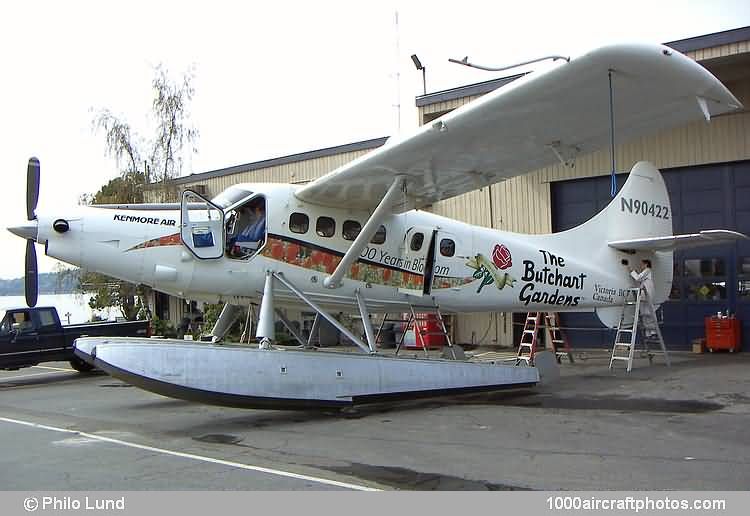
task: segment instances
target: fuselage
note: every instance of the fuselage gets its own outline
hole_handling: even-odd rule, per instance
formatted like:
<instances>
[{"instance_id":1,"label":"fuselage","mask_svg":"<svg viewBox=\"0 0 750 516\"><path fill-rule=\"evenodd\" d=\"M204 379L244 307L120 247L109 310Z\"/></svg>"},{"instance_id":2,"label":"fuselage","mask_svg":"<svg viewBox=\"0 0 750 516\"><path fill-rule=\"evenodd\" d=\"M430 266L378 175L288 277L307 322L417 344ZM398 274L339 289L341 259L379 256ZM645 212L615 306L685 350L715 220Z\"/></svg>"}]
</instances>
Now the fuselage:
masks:
<instances>
[{"instance_id":1,"label":"fuselage","mask_svg":"<svg viewBox=\"0 0 750 516\"><path fill-rule=\"evenodd\" d=\"M329 309L345 311L356 307L355 292L358 288L373 312L399 311L410 305L439 304L443 309L457 312L563 310L582 311L621 304L624 290L634 285L620 263L625 254L601 244L602 235L588 235L593 245L581 245L581 238L567 238L569 232L543 235L526 235L479 227L418 210L387 216L376 238L363 249L339 288L326 288L322 281L331 274L369 216L369 212L325 207L302 202L294 194L296 186L283 184L249 184L242 187L253 193L241 202L263 199L266 207L266 234L260 248L250 256L235 257L224 251L227 235L213 235L219 258L199 259L180 235L183 222L180 210L150 211L80 207L66 216L39 214L39 242L45 244L46 254L62 261L184 298L210 302L223 301L235 304L250 304L261 298L266 270L280 272L308 296ZM276 294L277 304L296 304L300 301L281 287ZM61 234L52 228L53 222L62 217L69 223L69 230Z\"/></svg>"}]
</instances>

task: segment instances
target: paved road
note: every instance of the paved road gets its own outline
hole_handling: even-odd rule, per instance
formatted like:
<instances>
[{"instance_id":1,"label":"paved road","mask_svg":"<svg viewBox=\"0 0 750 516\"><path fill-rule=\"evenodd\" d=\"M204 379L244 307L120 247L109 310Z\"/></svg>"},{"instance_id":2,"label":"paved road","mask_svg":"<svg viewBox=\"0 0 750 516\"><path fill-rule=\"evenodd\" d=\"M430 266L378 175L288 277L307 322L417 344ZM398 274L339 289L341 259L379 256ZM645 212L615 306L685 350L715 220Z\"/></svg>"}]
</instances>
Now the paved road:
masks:
<instances>
[{"instance_id":1,"label":"paved road","mask_svg":"<svg viewBox=\"0 0 750 516\"><path fill-rule=\"evenodd\" d=\"M680 356L675 367L639 364L632 374L607 372L605 360L598 358L563 366L563 378L558 384L536 390L368 407L350 415L337 412L282 412L211 407L161 397L124 384L103 374L85 375L40 367L0 373L0 484L6 489L353 489L358 488L441 489L748 489L750 478L750 355ZM44 364L65 370L67 364Z\"/></svg>"}]
</instances>

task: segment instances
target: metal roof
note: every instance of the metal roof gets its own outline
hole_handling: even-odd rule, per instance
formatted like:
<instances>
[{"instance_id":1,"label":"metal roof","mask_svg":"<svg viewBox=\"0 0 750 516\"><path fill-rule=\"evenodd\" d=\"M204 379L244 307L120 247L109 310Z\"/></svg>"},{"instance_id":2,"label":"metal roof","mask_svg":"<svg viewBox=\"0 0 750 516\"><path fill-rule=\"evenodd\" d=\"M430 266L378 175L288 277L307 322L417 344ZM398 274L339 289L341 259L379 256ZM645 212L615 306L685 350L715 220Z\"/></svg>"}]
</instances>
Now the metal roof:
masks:
<instances>
[{"instance_id":1,"label":"metal roof","mask_svg":"<svg viewBox=\"0 0 750 516\"><path fill-rule=\"evenodd\" d=\"M418 96L416 98L416 106L421 107L441 102L448 101L475 95L485 94L505 85L527 74L528 72L494 79L478 83L453 88Z\"/></svg>"},{"instance_id":2,"label":"metal roof","mask_svg":"<svg viewBox=\"0 0 750 516\"><path fill-rule=\"evenodd\" d=\"M422 107L440 102L454 100L468 96L485 94L509 83L526 74L520 74L444 90L416 97L416 107ZM750 26L710 34L697 36L663 44L683 53L705 48L750 40Z\"/></svg>"},{"instance_id":3,"label":"metal roof","mask_svg":"<svg viewBox=\"0 0 750 516\"><path fill-rule=\"evenodd\" d=\"M211 171L183 176L170 180L170 183L175 184L193 183L217 177L288 164L297 162L349 152L372 149L382 146L389 137L378 138L294 154L220 169Z\"/></svg>"},{"instance_id":4,"label":"metal roof","mask_svg":"<svg viewBox=\"0 0 750 516\"><path fill-rule=\"evenodd\" d=\"M707 48L750 40L750 26L739 28L688 38L665 43L665 45L683 53Z\"/></svg>"}]
</instances>

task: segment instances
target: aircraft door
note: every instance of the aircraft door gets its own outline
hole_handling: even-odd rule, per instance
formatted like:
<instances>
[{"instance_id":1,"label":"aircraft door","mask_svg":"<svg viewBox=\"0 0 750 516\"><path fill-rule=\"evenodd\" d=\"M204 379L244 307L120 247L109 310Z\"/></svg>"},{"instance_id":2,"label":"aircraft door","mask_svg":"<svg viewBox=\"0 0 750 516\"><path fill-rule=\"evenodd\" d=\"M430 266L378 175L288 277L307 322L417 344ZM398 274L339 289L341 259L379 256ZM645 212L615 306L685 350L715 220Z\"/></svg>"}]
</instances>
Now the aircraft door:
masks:
<instances>
[{"instance_id":1,"label":"aircraft door","mask_svg":"<svg viewBox=\"0 0 750 516\"><path fill-rule=\"evenodd\" d=\"M434 260L435 256L434 249L434 243L436 230L432 227L422 226L413 226L407 230L403 240L401 254L404 261L401 268L407 272L399 292L417 296L428 295L431 290Z\"/></svg>"},{"instance_id":2,"label":"aircraft door","mask_svg":"<svg viewBox=\"0 0 750 516\"><path fill-rule=\"evenodd\" d=\"M194 256L200 259L217 259L222 257L224 253L224 213L220 208L195 192L188 190L182 193L181 204L181 224L180 233L182 242L191 252Z\"/></svg>"},{"instance_id":3,"label":"aircraft door","mask_svg":"<svg viewBox=\"0 0 750 516\"><path fill-rule=\"evenodd\" d=\"M438 288L446 288L459 286L452 283L453 279L460 275L460 271L464 270L466 262L469 257L464 254L468 251L464 246L462 240L454 234L439 230L435 238L435 255L432 286Z\"/></svg>"}]
</instances>

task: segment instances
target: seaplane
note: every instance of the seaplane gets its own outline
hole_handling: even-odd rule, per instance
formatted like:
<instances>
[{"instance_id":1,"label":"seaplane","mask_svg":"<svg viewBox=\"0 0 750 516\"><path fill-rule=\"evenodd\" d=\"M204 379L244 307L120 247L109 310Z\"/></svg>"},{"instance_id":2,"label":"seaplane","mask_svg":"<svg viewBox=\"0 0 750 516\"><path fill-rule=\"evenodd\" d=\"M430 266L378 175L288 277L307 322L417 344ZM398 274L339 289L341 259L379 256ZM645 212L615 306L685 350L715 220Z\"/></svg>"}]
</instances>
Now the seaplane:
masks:
<instances>
[{"instance_id":1,"label":"seaplane","mask_svg":"<svg viewBox=\"0 0 750 516\"><path fill-rule=\"evenodd\" d=\"M646 44L623 44L603 47L516 80L407 134L389 139L383 146L307 184L235 184L210 200L188 189L175 204L77 206L65 212L37 210L41 166L35 157L28 162L26 222L7 229L27 240L26 289L28 305L36 304L36 244L42 244L46 254L64 262L183 298L225 305L208 342L129 338L79 338L75 354L115 377L162 395L222 405L300 409L342 406L393 399L533 386L546 374L541 365L472 362L456 348L438 357L399 356L379 350L371 316L436 309L451 313L499 311L595 311L606 326L616 326L626 292L634 283L621 263L649 259L652 264L655 306L667 299L672 283L674 249L731 242L748 236L720 228L674 236L669 194L658 168L646 161L635 162L621 190L599 214L576 228L555 234L527 235L475 226L440 216L425 210L435 203L609 146L615 134L620 142L742 109L736 97L704 67L669 47ZM281 307L302 306L331 323L354 344L357 352L317 351L299 334L300 347L280 347L275 340L275 321L285 318ZM221 343L243 306L258 306L256 346ZM357 335L334 316L342 311L361 317L363 332Z\"/></svg>"}]
</instances>

